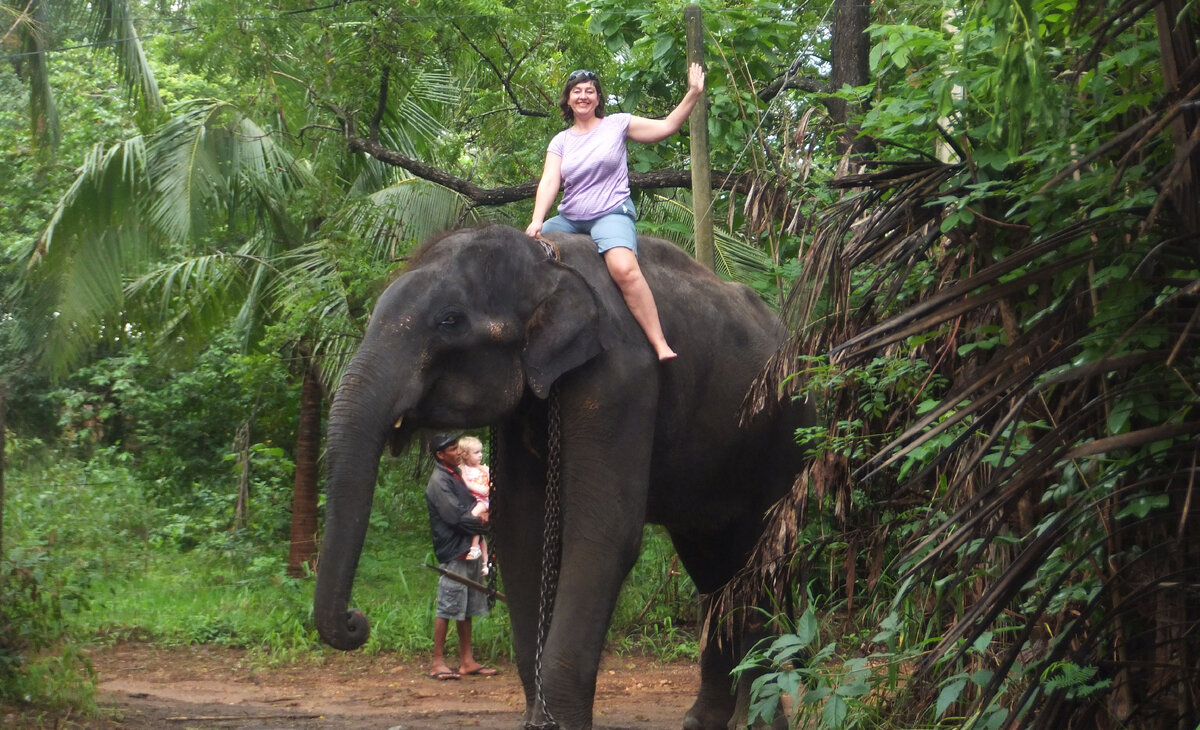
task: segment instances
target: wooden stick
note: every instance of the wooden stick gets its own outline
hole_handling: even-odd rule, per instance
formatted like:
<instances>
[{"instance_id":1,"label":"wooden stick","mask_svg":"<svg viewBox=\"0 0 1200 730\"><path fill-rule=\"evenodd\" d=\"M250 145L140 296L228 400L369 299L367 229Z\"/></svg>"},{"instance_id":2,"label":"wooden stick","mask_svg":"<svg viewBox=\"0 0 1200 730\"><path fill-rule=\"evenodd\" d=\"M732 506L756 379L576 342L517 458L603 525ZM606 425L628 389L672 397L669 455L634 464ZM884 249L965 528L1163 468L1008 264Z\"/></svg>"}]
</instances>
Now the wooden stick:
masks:
<instances>
[{"instance_id":1,"label":"wooden stick","mask_svg":"<svg viewBox=\"0 0 1200 730\"><path fill-rule=\"evenodd\" d=\"M453 573L438 566L426 563L426 567L444 576L449 579L491 596L502 602L506 602L506 596L502 593L485 585Z\"/></svg>"}]
</instances>

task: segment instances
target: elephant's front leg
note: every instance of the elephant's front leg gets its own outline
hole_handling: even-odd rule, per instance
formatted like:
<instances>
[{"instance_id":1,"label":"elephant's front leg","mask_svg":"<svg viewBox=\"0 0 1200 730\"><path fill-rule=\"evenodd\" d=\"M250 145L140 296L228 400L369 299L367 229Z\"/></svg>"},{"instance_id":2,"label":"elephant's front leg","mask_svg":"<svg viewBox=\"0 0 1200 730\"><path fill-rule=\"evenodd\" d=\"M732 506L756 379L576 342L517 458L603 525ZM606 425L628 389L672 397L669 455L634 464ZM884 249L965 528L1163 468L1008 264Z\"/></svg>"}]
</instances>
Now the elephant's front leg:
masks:
<instances>
[{"instance_id":1,"label":"elephant's front leg","mask_svg":"<svg viewBox=\"0 0 1200 730\"><path fill-rule=\"evenodd\" d=\"M543 561L543 528L545 497L545 444L529 444L530 432L545 434L544 419L535 408L527 410L497 429L497 450L500 456L493 463L492 525L495 537L495 549L506 595L518 671L526 696L526 721L533 720L535 689L535 659L538 634L538 608L541 568Z\"/></svg>"},{"instance_id":2,"label":"elephant's front leg","mask_svg":"<svg viewBox=\"0 0 1200 730\"><path fill-rule=\"evenodd\" d=\"M652 438L647 425L652 421L634 404L626 403L620 414L611 417L620 423L606 423L600 430L592 418L563 419L561 482L562 541L561 560L550 626L540 662L541 694L534 720L555 722L562 729L591 728L597 672L603 643L623 581L638 557L644 520Z\"/></svg>"}]
</instances>

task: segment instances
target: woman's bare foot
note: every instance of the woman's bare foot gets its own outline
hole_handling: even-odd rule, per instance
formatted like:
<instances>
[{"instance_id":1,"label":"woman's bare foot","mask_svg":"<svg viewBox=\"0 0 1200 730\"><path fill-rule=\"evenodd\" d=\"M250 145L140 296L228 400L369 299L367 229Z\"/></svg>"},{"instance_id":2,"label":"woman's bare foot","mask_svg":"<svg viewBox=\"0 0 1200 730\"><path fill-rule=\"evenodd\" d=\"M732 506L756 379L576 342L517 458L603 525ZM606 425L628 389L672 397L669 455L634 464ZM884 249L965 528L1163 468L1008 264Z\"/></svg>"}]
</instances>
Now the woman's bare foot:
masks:
<instances>
[{"instance_id":1,"label":"woman's bare foot","mask_svg":"<svg viewBox=\"0 0 1200 730\"><path fill-rule=\"evenodd\" d=\"M672 360L678 357L677 353L668 347L667 348L658 350L657 355L659 362Z\"/></svg>"}]
</instances>

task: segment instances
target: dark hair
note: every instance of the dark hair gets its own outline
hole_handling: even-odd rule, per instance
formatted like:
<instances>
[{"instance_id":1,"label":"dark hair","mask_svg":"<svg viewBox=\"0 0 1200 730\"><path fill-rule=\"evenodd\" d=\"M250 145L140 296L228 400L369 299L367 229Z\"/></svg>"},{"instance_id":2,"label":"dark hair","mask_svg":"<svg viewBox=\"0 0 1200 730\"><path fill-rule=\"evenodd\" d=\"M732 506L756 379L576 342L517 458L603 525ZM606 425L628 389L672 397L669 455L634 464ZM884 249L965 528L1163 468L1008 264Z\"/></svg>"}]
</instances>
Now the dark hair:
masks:
<instances>
[{"instance_id":1,"label":"dark hair","mask_svg":"<svg viewBox=\"0 0 1200 730\"><path fill-rule=\"evenodd\" d=\"M569 75L561 93L558 103L564 121L569 124L574 123L574 115L569 105L570 93L574 86L586 82L594 83L597 93L598 101L596 109L596 117L601 118L605 116L604 104L605 99L600 80L594 72L580 68Z\"/></svg>"}]
</instances>

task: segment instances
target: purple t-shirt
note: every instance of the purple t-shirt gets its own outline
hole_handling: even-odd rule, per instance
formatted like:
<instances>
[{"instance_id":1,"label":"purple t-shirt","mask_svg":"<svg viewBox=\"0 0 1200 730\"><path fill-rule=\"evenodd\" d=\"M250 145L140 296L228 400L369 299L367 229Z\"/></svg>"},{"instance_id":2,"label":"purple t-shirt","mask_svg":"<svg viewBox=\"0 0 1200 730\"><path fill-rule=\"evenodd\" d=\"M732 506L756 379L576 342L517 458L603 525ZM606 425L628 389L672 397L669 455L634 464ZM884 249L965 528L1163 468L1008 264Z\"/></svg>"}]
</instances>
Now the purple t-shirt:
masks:
<instances>
[{"instance_id":1,"label":"purple t-shirt","mask_svg":"<svg viewBox=\"0 0 1200 730\"><path fill-rule=\"evenodd\" d=\"M548 151L563 158L561 168L564 191L557 213L565 217L576 220L592 220L608 213L630 196L627 162L626 136L631 117L629 113L618 113L603 117L594 129L582 136L567 129L556 135L549 144Z\"/></svg>"}]
</instances>

